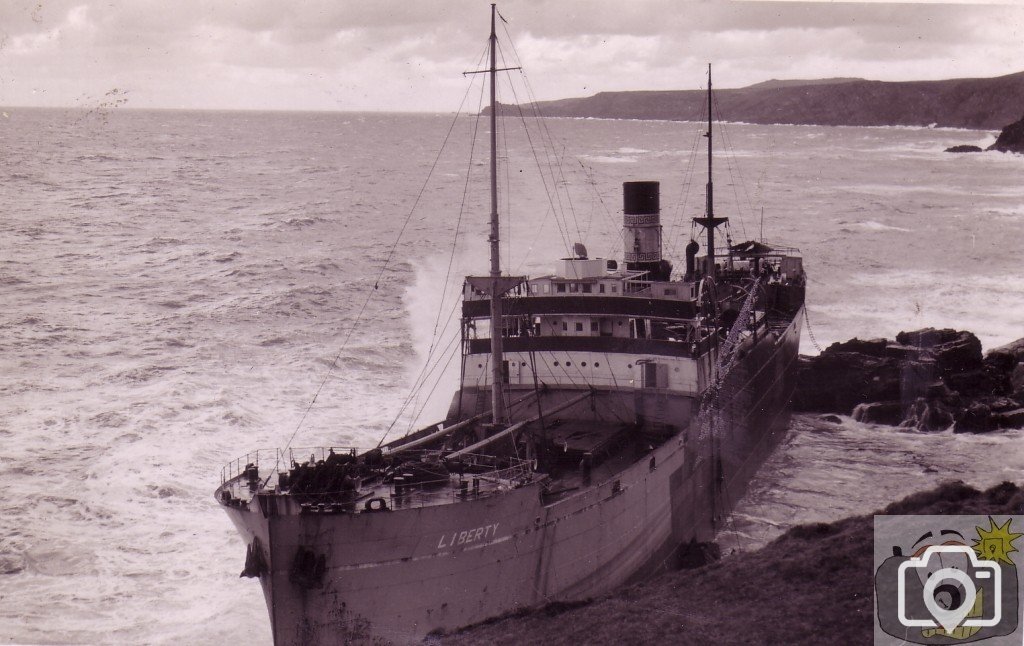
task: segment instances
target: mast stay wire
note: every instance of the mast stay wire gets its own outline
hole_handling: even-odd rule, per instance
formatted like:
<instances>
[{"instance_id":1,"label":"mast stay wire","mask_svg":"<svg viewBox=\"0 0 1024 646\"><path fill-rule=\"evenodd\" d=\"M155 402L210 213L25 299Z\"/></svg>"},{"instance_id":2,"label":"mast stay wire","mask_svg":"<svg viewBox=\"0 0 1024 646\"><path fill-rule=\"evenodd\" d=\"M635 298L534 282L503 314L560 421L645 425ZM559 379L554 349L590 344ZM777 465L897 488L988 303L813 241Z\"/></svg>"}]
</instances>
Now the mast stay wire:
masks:
<instances>
[{"instance_id":1,"label":"mast stay wire","mask_svg":"<svg viewBox=\"0 0 1024 646\"><path fill-rule=\"evenodd\" d=\"M479 101L474 122L466 174L456 225L452 241L441 297L435 318L430 347L423 365L412 385L401 407L378 443L378 448L400 419L411 403L418 397L423 385L436 368L436 361L433 368L429 368L441 336L438 331L448 292L448 287L457 247L458 238L465 209L472 173L473 159L475 154L486 84L481 81ZM454 303L445 320L445 329L452 318L460 299L455 298ZM451 341L442 352L442 356L449 351ZM481 61L487 52L486 48L481 56ZM412 424L417 419L418 415L412 417ZM470 90L475 81L470 80ZM444 374L438 375L438 382Z\"/></svg>"},{"instance_id":2,"label":"mast stay wire","mask_svg":"<svg viewBox=\"0 0 1024 646\"><path fill-rule=\"evenodd\" d=\"M559 205L563 210L562 214L568 231L568 223L557 188L560 182L563 187L567 185L564 174L562 164L563 157L556 153L555 140L542 117L529 79L524 70L513 40L504 25L503 26L515 64L519 69L522 78L527 99L532 109L538 128L542 145L547 144L544 148L548 162L556 197L559 201ZM578 240L581 234L573 203L566 188L566 201L572 216ZM510 87L517 105L519 101L514 85L510 83ZM504 63L504 52L498 48ZM552 164L550 157L555 157L556 163ZM554 167L558 169L558 177L555 176ZM565 147L563 144L562 148L564 156Z\"/></svg>"},{"instance_id":3,"label":"mast stay wire","mask_svg":"<svg viewBox=\"0 0 1024 646\"><path fill-rule=\"evenodd\" d=\"M679 239L686 228L682 224L684 220L690 192L693 185L696 163L696 157L699 151L699 145L702 135L699 126L693 137L691 148L683 175L683 189L674 213L672 223L669 230L667 250L670 257L678 257ZM705 107L701 101L702 107L698 123L703 120ZM692 236L693 226L692 221L690 229Z\"/></svg>"},{"instance_id":4,"label":"mast stay wire","mask_svg":"<svg viewBox=\"0 0 1024 646\"><path fill-rule=\"evenodd\" d=\"M397 413L383 434L377 445L379 447L397 424L406 410L418 396L427 381L435 371L441 359L435 359L432 367L429 362L436 356L432 353L425 362L423 367L415 380ZM454 335L441 352L442 357L448 352L458 335ZM460 302L457 298L453 304L448 316L450 320ZM439 381L444 372L436 377Z\"/></svg>"},{"instance_id":5,"label":"mast stay wire","mask_svg":"<svg viewBox=\"0 0 1024 646\"><path fill-rule=\"evenodd\" d=\"M388 267L399 244L421 200L445 149L471 90L473 84L470 83L446 132L439 150L431 164L426 177L416 196L390 249L374 281L373 290L368 292L338 351L330 363L327 371L300 417L283 450L279 451L275 463L275 467L268 479L277 471L281 456L289 449L331 376L360 322L372 297L379 288L380 281ZM481 54L481 61L485 54Z\"/></svg>"},{"instance_id":6,"label":"mast stay wire","mask_svg":"<svg viewBox=\"0 0 1024 646\"><path fill-rule=\"evenodd\" d=\"M554 190L557 198L557 186L553 172L548 171L551 175L551 187L548 186L548 178L533 141L530 130L518 101L518 96L512 83L510 87L523 128L526 137L543 185L545 193L556 221L567 254L570 253L571 245L569 239L570 234L567 220L563 213L562 217L565 221L564 226L559 216L560 199L551 198ZM503 64L505 64L504 54L499 46ZM517 57L513 62L519 64ZM520 68L520 74L525 78ZM509 37L506 28L506 37Z\"/></svg>"},{"instance_id":7,"label":"mast stay wire","mask_svg":"<svg viewBox=\"0 0 1024 646\"><path fill-rule=\"evenodd\" d=\"M418 409L410 416L409 424L405 434L407 435L412 432L426 407L430 402L434 392L443 379L444 374L450 365L459 347L456 341L458 341L458 336L453 335L452 339L441 353L439 359L435 362L434 367L431 371L432 374L441 363L442 359L447 356L443 367L437 375L425 397L419 400L421 403ZM425 386L426 378L423 383Z\"/></svg>"},{"instance_id":8,"label":"mast stay wire","mask_svg":"<svg viewBox=\"0 0 1024 646\"><path fill-rule=\"evenodd\" d=\"M685 211L688 204L689 194L693 185L696 165L696 157L699 152L700 139L704 136L699 126L704 120L706 116L706 106L705 102L700 102L701 106L700 113L697 120L698 127L694 134L691 148L684 172L683 179L684 188L676 208L673 221L670 227L667 246L670 257L678 257L679 238L686 229L682 224L685 220ZM695 224L691 222L690 231L692 237Z\"/></svg>"},{"instance_id":9,"label":"mast stay wire","mask_svg":"<svg viewBox=\"0 0 1024 646\"><path fill-rule=\"evenodd\" d=\"M456 253L459 233L461 228L461 222L464 216L469 186L471 181L473 160L479 131L479 125L481 117L480 108L483 104L485 84L481 82L481 87L479 103L472 134L466 176L465 180L447 267L442 289L442 294L440 299L432 333L431 342L427 358L428 363L435 345L438 340L438 328L448 291L448 286Z\"/></svg>"},{"instance_id":10,"label":"mast stay wire","mask_svg":"<svg viewBox=\"0 0 1024 646\"><path fill-rule=\"evenodd\" d=\"M593 167L585 164L581 159L576 158L577 163L581 166L588 183L602 208L602 212L606 219L611 225L609 230L614 231L621 228L621 223L617 223L611 213L606 202L598 189ZM620 250L623 243L623 239L621 235L616 235L612 238L614 242L609 253L609 257L615 257Z\"/></svg>"},{"instance_id":11,"label":"mast stay wire","mask_svg":"<svg viewBox=\"0 0 1024 646\"><path fill-rule=\"evenodd\" d=\"M732 180L734 196L736 203L736 214L739 220L740 228L743 237L748 238L745 229L745 218L740 208L743 203L739 197L736 185L740 185L746 199L746 203L752 217L755 212L754 206L741 173L738 162L735 158L735 149L732 143L731 134L722 118L720 106L717 96L713 94L712 97L714 110L722 133L723 147L725 154L726 165Z\"/></svg>"},{"instance_id":12,"label":"mast stay wire","mask_svg":"<svg viewBox=\"0 0 1024 646\"><path fill-rule=\"evenodd\" d=\"M567 185L561 159L555 151L555 140L541 114L532 85L524 70L513 40L509 34L507 28L503 25L507 40L510 46L513 60L518 67L523 81L527 100L529 104L539 131L540 141L544 150L552 183L557 209L561 209L562 218L565 222L566 238L571 234L568 225L568 221L558 187ZM522 108L519 102L518 95L513 84L510 84L516 106L535 157L537 157ZM581 236L578 220L570 194L565 188L565 197L576 231L578 240ZM571 241L566 240L567 253L571 253ZM537 160L538 169L543 173L539 160ZM552 155L556 161L552 162ZM557 176L554 169L558 171ZM502 60L504 56L502 51Z\"/></svg>"},{"instance_id":13,"label":"mast stay wire","mask_svg":"<svg viewBox=\"0 0 1024 646\"><path fill-rule=\"evenodd\" d=\"M455 251L455 244L453 240L452 254L450 258L445 281L445 289L435 322L431 348L427 359L397 416L392 422L385 433L384 438L388 435L410 404L415 408L419 402L418 398L429 378L440 364L441 359L437 360L425 376L438 340L437 329L440 324L440 314L443 309L444 302L447 292L447 286ZM444 372L443 369L434 382L426 398L419 407L419 410L412 414L410 418L410 430L428 403L432 394L441 380ZM543 165L540 162L528 130L528 126L520 110L520 115L537 164L546 185ZM477 111L473 139L474 147L477 137L479 120L482 115L483 92L484 84L482 84L480 105ZM441 357L448 356L445 366L446 369L454 357L454 351L451 351L455 338L452 339L441 353ZM464 186L463 199L460 209L458 222L460 223L463 216L470 177L467 171L467 180ZM552 185L557 198L561 197L557 194L557 179L552 169L552 163L548 154L548 172L552 179ZM509 151L507 135L507 129L502 129L502 139L507 160ZM511 183L509 175L509 166L507 162L505 166L506 182L506 189L510 187ZM561 222L557 222L564 241L568 247L567 238ZM505 218L508 226L506 240L507 245L511 234L510 218ZM497 53L501 58L503 65L505 65L505 58L499 42ZM510 197L506 190L506 214L510 211ZM557 219L557 211L548 191L549 201ZM510 83L512 93L518 104L518 98L514 86ZM454 305L447 320L452 320L455 308ZM470 166L472 166L473 151L471 148L470 159ZM509 244L506 258L511 259ZM457 239L459 229L457 224L455 238ZM563 215L566 222L565 231L568 227L567 218ZM578 222L575 227L579 233ZM558 199L559 207L562 201ZM379 445L383 442L383 436ZM455 306L459 305L456 300Z\"/></svg>"},{"instance_id":14,"label":"mast stay wire","mask_svg":"<svg viewBox=\"0 0 1024 646\"><path fill-rule=\"evenodd\" d=\"M554 137L551 133L548 125L544 120L531 82L523 69L513 40L508 33L508 29L503 25L507 39L511 45L512 53L515 58L515 63L521 67L520 71L523 78L528 100L533 113L533 117L537 122L550 143L552 149L554 149ZM593 169L588 175L587 167L578 156L573 156L583 169L585 177L588 177L592 187L614 230L619 228L608 210L607 205L597 189L593 179ZM571 197L566 188L566 195L576 228L578 239L582 238ZM622 243L621 236L613 236L614 242L610 255L614 255ZM558 164L559 175L563 185L567 185L561 160ZM517 103L521 118L525 119L522 115L522 107ZM568 232L568 221L566 217L566 229ZM568 252L569 246L566 242Z\"/></svg>"}]
</instances>

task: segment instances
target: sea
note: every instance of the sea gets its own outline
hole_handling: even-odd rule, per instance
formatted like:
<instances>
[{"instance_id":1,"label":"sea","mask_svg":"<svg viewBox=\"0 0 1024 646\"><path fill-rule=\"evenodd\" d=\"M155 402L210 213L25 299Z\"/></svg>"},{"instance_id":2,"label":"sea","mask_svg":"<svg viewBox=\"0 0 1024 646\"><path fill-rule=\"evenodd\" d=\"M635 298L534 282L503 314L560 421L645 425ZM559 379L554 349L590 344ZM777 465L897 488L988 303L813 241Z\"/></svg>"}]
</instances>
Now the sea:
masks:
<instances>
[{"instance_id":1,"label":"sea","mask_svg":"<svg viewBox=\"0 0 1024 646\"><path fill-rule=\"evenodd\" d=\"M260 585L240 577L246 547L213 498L226 464L257 448L373 445L442 419L458 379L457 306L464 275L488 271L487 123L471 115L426 114L5 109L0 123L0 644L270 644L270 627ZM995 133L951 129L725 125L715 130L715 215L728 216L731 241L755 239L800 248L809 277L803 352L812 355L836 340L883 337L928 326L971 330L988 349L1024 336L1024 189L1024 155L943 153L952 144L991 144ZM664 251L678 266L706 200L705 126L696 122L507 118L498 133L502 263L513 274L544 274L581 242L591 257L619 258L622 181L660 180ZM1007 480L1024 481L1024 433L1015 430L976 436L932 434L797 414L782 445L758 475L719 540L725 553L756 549L795 524L869 513L905 495L953 478L981 487Z\"/></svg>"}]
</instances>

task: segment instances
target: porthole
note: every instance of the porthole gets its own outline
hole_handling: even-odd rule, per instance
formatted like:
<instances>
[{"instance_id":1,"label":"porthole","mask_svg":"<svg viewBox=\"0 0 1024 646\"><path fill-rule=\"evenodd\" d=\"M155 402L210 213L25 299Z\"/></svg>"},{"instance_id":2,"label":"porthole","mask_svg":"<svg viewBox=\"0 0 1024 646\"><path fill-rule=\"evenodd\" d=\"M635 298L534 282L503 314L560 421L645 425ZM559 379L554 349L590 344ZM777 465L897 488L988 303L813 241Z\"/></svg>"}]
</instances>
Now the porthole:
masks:
<instances>
[{"instance_id":1,"label":"porthole","mask_svg":"<svg viewBox=\"0 0 1024 646\"><path fill-rule=\"evenodd\" d=\"M571 362L567 361L565 364L566 367L570 367L571 366Z\"/></svg>"},{"instance_id":2,"label":"porthole","mask_svg":"<svg viewBox=\"0 0 1024 646\"><path fill-rule=\"evenodd\" d=\"M557 367L559 366L559 362L555 360L553 365Z\"/></svg>"},{"instance_id":3,"label":"porthole","mask_svg":"<svg viewBox=\"0 0 1024 646\"><path fill-rule=\"evenodd\" d=\"M628 364L627 367L627 369L632 369L632 364Z\"/></svg>"},{"instance_id":4,"label":"porthole","mask_svg":"<svg viewBox=\"0 0 1024 646\"><path fill-rule=\"evenodd\" d=\"M587 363L584 361L585 362L581 362L581 366L584 367L586 367Z\"/></svg>"},{"instance_id":5,"label":"porthole","mask_svg":"<svg viewBox=\"0 0 1024 646\"><path fill-rule=\"evenodd\" d=\"M595 368L600 366L599 362L595 362L594 365Z\"/></svg>"},{"instance_id":6,"label":"porthole","mask_svg":"<svg viewBox=\"0 0 1024 646\"><path fill-rule=\"evenodd\" d=\"M478 364L478 368L481 368L482 370L482 364Z\"/></svg>"},{"instance_id":7,"label":"porthole","mask_svg":"<svg viewBox=\"0 0 1024 646\"><path fill-rule=\"evenodd\" d=\"M521 362L521 366L523 367L527 366L527 363L524 361L525 362ZM677 370L678 372L678 369Z\"/></svg>"}]
</instances>

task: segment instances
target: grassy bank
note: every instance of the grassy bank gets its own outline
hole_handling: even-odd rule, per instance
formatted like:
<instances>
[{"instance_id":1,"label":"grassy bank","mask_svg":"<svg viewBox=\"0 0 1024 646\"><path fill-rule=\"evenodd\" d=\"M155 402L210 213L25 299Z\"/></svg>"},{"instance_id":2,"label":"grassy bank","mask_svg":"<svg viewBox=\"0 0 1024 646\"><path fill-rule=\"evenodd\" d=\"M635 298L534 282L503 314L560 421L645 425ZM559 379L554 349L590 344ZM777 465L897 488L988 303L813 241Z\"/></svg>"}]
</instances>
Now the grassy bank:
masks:
<instances>
[{"instance_id":1,"label":"grassy bank","mask_svg":"<svg viewBox=\"0 0 1024 646\"><path fill-rule=\"evenodd\" d=\"M536 644L566 645L675 644L809 644L835 643L870 644L873 630L873 547L872 516L851 517L829 524L799 525L758 551L735 555L698 569L673 572L580 605L568 606L558 604L485 623L435 641L446 646ZM914 494L881 510L886 514L1024 514L1024 489L1007 482L982 492L960 483L947 483L933 490Z\"/></svg>"}]
</instances>

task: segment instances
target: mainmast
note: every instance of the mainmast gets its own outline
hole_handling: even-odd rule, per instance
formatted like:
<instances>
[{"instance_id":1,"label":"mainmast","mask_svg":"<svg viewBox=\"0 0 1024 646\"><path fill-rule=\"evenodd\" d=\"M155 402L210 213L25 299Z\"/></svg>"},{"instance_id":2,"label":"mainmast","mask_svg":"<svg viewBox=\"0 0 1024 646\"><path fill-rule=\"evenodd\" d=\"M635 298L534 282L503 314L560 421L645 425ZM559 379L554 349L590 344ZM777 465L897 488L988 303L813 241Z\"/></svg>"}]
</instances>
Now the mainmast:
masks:
<instances>
[{"instance_id":1,"label":"mainmast","mask_svg":"<svg viewBox=\"0 0 1024 646\"><path fill-rule=\"evenodd\" d=\"M489 235L491 268L490 312L491 318L492 410L492 421L495 425L504 423L505 415L502 388L504 377L502 338L503 331L501 305L502 292L499 288L501 282L498 203L497 182L497 173L496 62L496 50L497 40L495 28L496 5L492 3L490 42L490 133L491 155L490 163L491 183L491 231Z\"/></svg>"},{"instance_id":2,"label":"mainmast","mask_svg":"<svg viewBox=\"0 0 1024 646\"><path fill-rule=\"evenodd\" d=\"M707 109L708 123L708 128L705 136L708 140L708 178L706 188L706 213L704 218L693 218L694 222L704 227L707 232L707 245L705 275L715 279L715 254L714 231L716 227L728 221L728 218L715 218L713 210L713 179L712 168L713 152L712 92L711 66L709 63L708 70Z\"/></svg>"}]
</instances>

